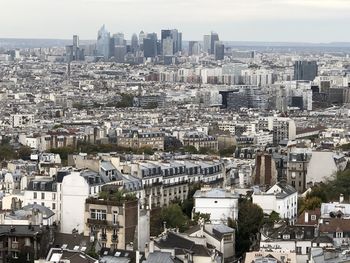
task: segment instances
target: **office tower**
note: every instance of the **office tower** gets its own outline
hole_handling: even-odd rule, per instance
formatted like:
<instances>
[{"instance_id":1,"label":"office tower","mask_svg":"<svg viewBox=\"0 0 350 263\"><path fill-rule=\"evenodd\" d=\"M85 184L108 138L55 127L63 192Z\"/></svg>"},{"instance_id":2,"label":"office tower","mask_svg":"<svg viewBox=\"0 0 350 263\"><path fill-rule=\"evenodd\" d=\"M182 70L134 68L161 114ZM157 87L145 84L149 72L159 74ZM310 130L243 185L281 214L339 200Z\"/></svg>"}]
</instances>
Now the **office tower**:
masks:
<instances>
[{"instance_id":1,"label":"office tower","mask_svg":"<svg viewBox=\"0 0 350 263\"><path fill-rule=\"evenodd\" d=\"M210 39L210 54L214 54L215 50L215 42L218 41L219 41L219 37L217 33L213 32L211 32Z\"/></svg>"},{"instance_id":2,"label":"office tower","mask_svg":"<svg viewBox=\"0 0 350 263\"><path fill-rule=\"evenodd\" d=\"M223 60L224 58L224 44L222 42L218 41L216 41L215 44L214 52L215 56L215 60Z\"/></svg>"},{"instance_id":3,"label":"office tower","mask_svg":"<svg viewBox=\"0 0 350 263\"><path fill-rule=\"evenodd\" d=\"M106 30L105 25L103 25L98 32L96 47L96 50L97 56L101 56L105 59L108 59L110 56L110 33Z\"/></svg>"},{"instance_id":4,"label":"office tower","mask_svg":"<svg viewBox=\"0 0 350 263\"><path fill-rule=\"evenodd\" d=\"M189 41L189 46L188 55L190 56L195 55L199 55L200 51L200 46L198 42L199 41Z\"/></svg>"},{"instance_id":5,"label":"office tower","mask_svg":"<svg viewBox=\"0 0 350 263\"><path fill-rule=\"evenodd\" d=\"M84 60L84 49L79 46L79 38L77 35L73 35L73 45L67 45L66 48L66 60L68 63L72 61Z\"/></svg>"},{"instance_id":6,"label":"office tower","mask_svg":"<svg viewBox=\"0 0 350 263\"><path fill-rule=\"evenodd\" d=\"M171 39L173 43L172 44L173 49L172 54L172 55L182 50L182 33L178 32L178 30L177 29L173 29L171 30L161 30L161 48L162 52L164 50L164 46L163 44L165 39ZM170 45L169 40L167 40L167 45ZM164 52L163 55L165 55Z\"/></svg>"},{"instance_id":7,"label":"office tower","mask_svg":"<svg viewBox=\"0 0 350 263\"><path fill-rule=\"evenodd\" d=\"M145 35L144 31L141 31L139 34L139 41L140 49L143 50L143 39L146 38L146 33Z\"/></svg>"},{"instance_id":8,"label":"office tower","mask_svg":"<svg viewBox=\"0 0 350 263\"><path fill-rule=\"evenodd\" d=\"M210 44L211 39L210 35L204 35L203 40L203 52L210 54Z\"/></svg>"},{"instance_id":9,"label":"office tower","mask_svg":"<svg viewBox=\"0 0 350 263\"><path fill-rule=\"evenodd\" d=\"M124 34L120 32L117 32L119 33L113 34L114 44L117 45L125 45L124 40Z\"/></svg>"},{"instance_id":10,"label":"office tower","mask_svg":"<svg viewBox=\"0 0 350 263\"><path fill-rule=\"evenodd\" d=\"M69 62L73 61L74 58L73 53L73 45L67 45L65 48L65 56L66 62L71 63Z\"/></svg>"},{"instance_id":11,"label":"office tower","mask_svg":"<svg viewBox=\"0 0 350 263\"><path fill-rule=\"evenodd\" d=\"M73 47L79 48L79 37L77 35L73 35Z\"/></svg>"},{"instance_id":12,"label":"office tower","mask_svg":"<svg viewBox=\"0 0 350 263\"><path fill-rule=\"evenodd\" d=\"M131 42L131 52L134 53L138 50L138 38L136 34L135 33L132 35Z\"/></svg>"},{"instance_id":13,"label":"office tower","mask_svg":"<svg viewBox=\"0 0 350 263\"><path fill-rule=\"evenodd\" d=\"M318 71L317 61L295 61L294 68L294 79L297 80L306 80L313 81L317 75Z\"/></svg>"},{"instance_id":14,"label":"office tower","mask_svg":"<svg viewBox=\"0 0 350 263\"><path fill-rule=\"evenodd\" d=\"M144 57L148 58L149 57L155 57L157 54L157 34L155 33L151 33L146 35L148 36L145 38L143 38L143 43Z\"/></svg>"},{"instance_id":15,"label":"office tower","mask_svg":"<svg viewBox=\"0 0 350 263\"><path fill-rule=\"evenodd\" d=\"M169 38L167 38L163 40L162 52L163 56L172 56L174 53L174 43L173 39Z\"/></svg>"},{"instance_id":16,"label":"office tower","mask_svg":"<svg viewBox=\"0 0 350 263\"><path fill-rule=\"evenodd\" d=\"M115 53L114 55L116 62L121 63L123 63L125 61L125 57L127 49L125 45L116 45L115 48Z\"/></svg>"},{"instance_id":17,"label":"office tower","mask_svg":"<svg viewBox=\"0 0 350 263\"><path fill-rule=\"evenodd\" d=\"M178 50L176 51L182 51L182 32L179 32L178 35Z\"/></svg>"}]
</instances>

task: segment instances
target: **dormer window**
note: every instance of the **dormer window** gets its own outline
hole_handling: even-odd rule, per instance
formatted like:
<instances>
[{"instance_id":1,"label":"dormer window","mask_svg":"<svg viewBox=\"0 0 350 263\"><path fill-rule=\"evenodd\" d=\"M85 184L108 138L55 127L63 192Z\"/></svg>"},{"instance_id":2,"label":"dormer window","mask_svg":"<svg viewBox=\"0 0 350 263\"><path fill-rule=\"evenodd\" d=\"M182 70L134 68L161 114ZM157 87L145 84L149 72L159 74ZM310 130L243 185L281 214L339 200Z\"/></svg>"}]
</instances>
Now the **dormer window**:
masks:
<instances>
[{"instance_id":1,"label":"dormer window","mask_svg":"<svg viewBox=\"0 0 350 263\"><path fill-rule=\"evenodd\" d=\"M285 240L290 239L290 235L288 234L284 234L283 237L283 239L287 239Z\"/></svg>"},{"instance_id":2,"label":"dormer window","mask_svg":"<svg viewBox=\"0 0 350 263\"><path fill-rule=\"evenodd\" d=\"M311 215L311 220L314 221L316 220L316 215Z\"/></svg>"}]
</instances>

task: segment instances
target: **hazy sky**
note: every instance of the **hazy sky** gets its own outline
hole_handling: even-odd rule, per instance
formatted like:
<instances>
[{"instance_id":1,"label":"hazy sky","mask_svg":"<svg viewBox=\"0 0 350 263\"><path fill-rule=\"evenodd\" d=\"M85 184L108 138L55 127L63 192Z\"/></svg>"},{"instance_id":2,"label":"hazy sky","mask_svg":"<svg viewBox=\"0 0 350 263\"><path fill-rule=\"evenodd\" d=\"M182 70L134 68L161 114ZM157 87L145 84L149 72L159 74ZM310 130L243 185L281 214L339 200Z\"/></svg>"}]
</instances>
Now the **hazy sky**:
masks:
<instances>
[{"instance_id":1,"label":"hazy sky","mask_svg":"<svg viewBox=\"0 0 350 263\"><path fill-rule=\"evenodd\" d=\"M74 34L78 34L81 39L95 39L99 28L103 23L111 33L122 31L128 39L133 32L139 33L141 29L147 32L155 32L159 33L161 28L176 28L183 32L183 40L201 40L203 35L212 31L218 32L221 40L252 41L288 41L321 42L341 41L350 42L350 0L0 0L0 37L37 38L61 38L68 39Z\"/></svg>"}]
</instances>

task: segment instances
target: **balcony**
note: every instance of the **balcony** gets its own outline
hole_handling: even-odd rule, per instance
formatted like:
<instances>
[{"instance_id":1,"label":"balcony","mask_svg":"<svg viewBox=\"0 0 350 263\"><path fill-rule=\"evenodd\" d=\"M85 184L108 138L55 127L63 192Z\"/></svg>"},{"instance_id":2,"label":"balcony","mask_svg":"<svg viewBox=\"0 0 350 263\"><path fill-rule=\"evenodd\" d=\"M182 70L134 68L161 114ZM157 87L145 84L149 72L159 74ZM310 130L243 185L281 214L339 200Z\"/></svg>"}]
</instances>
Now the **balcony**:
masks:
<instances>
[{"instance_id":1,"label":"balcony","mask_svg":"<svg viewBox=\"0 0 350 263\"><path fill-rule=\"evenodd\" d=\"M112 235L112 241L113 243L117 243L118 241L118 235Z\"/></svg>"},{"instance_id":2,"label":"balcony","mask_svg":"<svg viewBox=\"0 0 350 263\"><path fill-rule=\"evenodd\" d=\"M16 250L19 249L19 245L18 242L12 242L11 247L11 248Z\"/></svg>"},{"instance_id":3,"label":"balcony","mask_svg":"<svg viewBox=\"0 0 350 263\"><path fill-rule=\"evenodd\" d=\"M121 228L121 225L120 227L119 222L115 222L115 223L111 221L103 220L94 219L88 218L87 221L87 225L90 226L96 226L116 229L117 227L117 229Z\"/></svg>"}]
</instances>

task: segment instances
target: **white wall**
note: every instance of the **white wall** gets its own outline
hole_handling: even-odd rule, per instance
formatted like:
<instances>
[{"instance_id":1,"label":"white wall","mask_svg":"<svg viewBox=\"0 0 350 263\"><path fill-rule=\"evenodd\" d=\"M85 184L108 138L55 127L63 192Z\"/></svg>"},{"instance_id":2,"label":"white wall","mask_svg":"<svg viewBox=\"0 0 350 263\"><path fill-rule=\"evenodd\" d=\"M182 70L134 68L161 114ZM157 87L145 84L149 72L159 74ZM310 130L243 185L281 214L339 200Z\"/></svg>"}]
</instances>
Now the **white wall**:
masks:
<instances>
[{"instance_id":1,"label":"white wall","mask_svg":"<svg viewBox=\"0 0 350 263\"><path fill-rule=\"evenodd\" d=\"M220 223L227 220L228 217L235 219L237 219L238 215L238 198L195 198L195 203L194 210L195 212L206 213L210 214L210 219L213 224Z\"/></svg>"},{"instance_id":2,"label":"white wall","mask_svg":"<svg viewBox=\"0 0 350 263\"><path fill-rule=\"evenodd\" d=\"M78 230L81 234L84 230L84 223L85 201L89 195L89 186L83 177L81 177L79 172L72 172L71 174L64 177L62 184L62 210L61 233L71 233L74 228Z\"/></svg>"}]
</instances>

